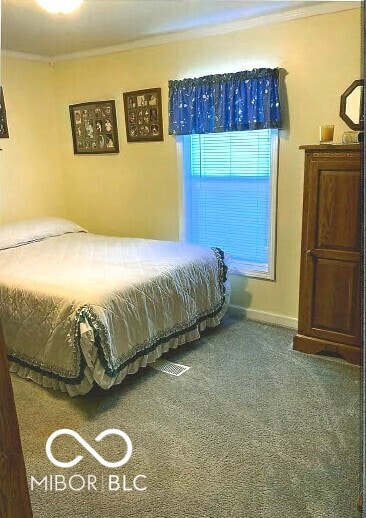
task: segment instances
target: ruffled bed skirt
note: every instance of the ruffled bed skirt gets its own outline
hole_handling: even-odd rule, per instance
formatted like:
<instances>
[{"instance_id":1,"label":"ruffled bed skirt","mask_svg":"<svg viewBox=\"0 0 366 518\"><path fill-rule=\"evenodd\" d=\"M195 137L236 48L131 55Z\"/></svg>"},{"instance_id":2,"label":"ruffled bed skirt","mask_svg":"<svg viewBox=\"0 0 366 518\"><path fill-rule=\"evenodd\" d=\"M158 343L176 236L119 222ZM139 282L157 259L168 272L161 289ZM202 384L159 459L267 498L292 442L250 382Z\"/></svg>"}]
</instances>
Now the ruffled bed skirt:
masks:
<instances>
[{"instance_id":1,"label":"ruffled bed skirt","mask_svg":"<svg viewBox=\"0 0 366 518\"><path fill-rule=\"evenodd\" d=\"M121 370L115 377L111 377L106 374L104 368L99 359L97 347L94 343L94 337L93 330L86 324L81 324L81 339L80 343L83 354L87 364L84 370L84 374L80 383L76 384L69 384L47 376L32 370L13 361L9 361L9 367L11 372L19 375L20 377L30 379L43 387L66 392L71 396L83 395L89 392L95 383L105 390L109 389L114 385L120 384L127 375L136 373L141 367L145 367L156 360L164 353L171 349L175 349L179 346L185 343L191 342L200 338L203 331L207 328L218 326L228 307L229 301L229 294L227 289L225 303L220 312L216 316L207 318L199 323L195 329L185 332L157 346L153 351L141 356Z\"/></svg>"}]
</instances>

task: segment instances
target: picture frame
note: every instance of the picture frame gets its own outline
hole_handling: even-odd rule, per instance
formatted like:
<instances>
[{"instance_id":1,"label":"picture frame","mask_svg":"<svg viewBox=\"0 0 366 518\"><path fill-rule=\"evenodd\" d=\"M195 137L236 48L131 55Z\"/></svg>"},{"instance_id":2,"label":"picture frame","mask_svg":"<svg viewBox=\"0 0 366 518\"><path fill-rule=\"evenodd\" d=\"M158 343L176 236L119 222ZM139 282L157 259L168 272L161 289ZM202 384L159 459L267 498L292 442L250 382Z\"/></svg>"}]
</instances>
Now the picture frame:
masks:
<instances>
[{"instance_id":1,"label":"picture frame","mask_svg":"<svg viewBox=\"0 0 366 518\"><path fill-rule=\"evenodd\" d=\"M162 113L161 94L161 88L150 88L148 89L133 91L123 93L127 142L141 142L164 141Z\"/></svg>"},{"instance_id":2,"label":"picture frame","mask_svg":"<svg viewBox=\"0 0 366 518\"><path fill-rule=\"evenodd\" d=\"M0 85L0 138L9 138L9 134L7 120L5 104L2 85L1 87Z\"/></svg>"},{"instance_id":3,"label":"picture frame","mask_svg":"<svg viewBox=\"0 0 366 518\"><path fill-rule=\"evenodd\" d=\"M75 104L69 106L70 117L74 150L74 154L92 155L97 154L102 154L119 153L119 146L117 122L115 104L115 100L107 100L105 101L97 101Z\"/></svg>"}]
</instances>

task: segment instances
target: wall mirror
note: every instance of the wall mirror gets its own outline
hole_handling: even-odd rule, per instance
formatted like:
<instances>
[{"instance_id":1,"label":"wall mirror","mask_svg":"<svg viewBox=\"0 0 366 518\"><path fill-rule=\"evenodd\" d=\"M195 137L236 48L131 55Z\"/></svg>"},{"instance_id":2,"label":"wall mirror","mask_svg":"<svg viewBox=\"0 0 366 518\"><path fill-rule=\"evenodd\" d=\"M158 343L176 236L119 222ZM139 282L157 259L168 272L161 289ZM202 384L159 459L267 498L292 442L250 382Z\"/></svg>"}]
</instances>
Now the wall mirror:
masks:
<instances>
[{"instance_id":1,"label":"wall mirror","mask_svg":"<svg viewBox=\"0 0 366 518\"><path fill-rule=\"evenodd\" d=\"M346 90L341 96L340 109L340 116L342 119L351 129L360 131L364 129L364 93L363 80L355 80Z\"/></svg>"}]
</instances>

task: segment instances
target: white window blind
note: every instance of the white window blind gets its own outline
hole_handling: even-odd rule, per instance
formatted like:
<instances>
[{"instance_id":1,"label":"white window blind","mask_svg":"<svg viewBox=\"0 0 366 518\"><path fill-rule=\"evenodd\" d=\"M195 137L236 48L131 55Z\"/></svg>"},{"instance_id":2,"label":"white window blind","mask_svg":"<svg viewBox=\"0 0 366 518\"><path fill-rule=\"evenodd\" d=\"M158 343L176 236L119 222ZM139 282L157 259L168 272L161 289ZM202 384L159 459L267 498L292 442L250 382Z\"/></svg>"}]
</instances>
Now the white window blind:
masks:
<instances>
[{"instance_id":1,"label":"white window blind","mask_svg":"<svg viewBox=\"0 0 366 518\"><path fill-rule=\"evenodd\" d=\"M231 132L185 136L183 147L184 169L185 227L185 237L187 241L208 246L217 246L230 254L236 263L237 270L247 274L273 278L276 183L278 130L266 130Z\"/></svg>"}]
</instances>

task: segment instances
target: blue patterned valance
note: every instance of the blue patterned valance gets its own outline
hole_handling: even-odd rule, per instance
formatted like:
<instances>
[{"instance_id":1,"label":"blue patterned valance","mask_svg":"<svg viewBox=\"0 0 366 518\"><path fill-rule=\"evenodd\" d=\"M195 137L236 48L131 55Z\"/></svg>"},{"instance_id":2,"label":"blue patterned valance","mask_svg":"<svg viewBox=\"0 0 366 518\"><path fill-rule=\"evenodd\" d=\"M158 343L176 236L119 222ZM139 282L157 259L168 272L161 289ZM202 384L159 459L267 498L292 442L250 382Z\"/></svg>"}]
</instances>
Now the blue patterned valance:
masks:
<instances>
[{"instance_id":1,"label":"blue patterned valance","mask_svg":"<svg viewBox=\"0 0 366 518\"><path fill-rule=\"evenodd\" d=\"M169 81L169 134L180 135L199 133L252 130L281 127L281 114L279 96L279 69L272 69L263 68L229 74L213 75L190 79Z\"/></svg>"}]
</instances>

